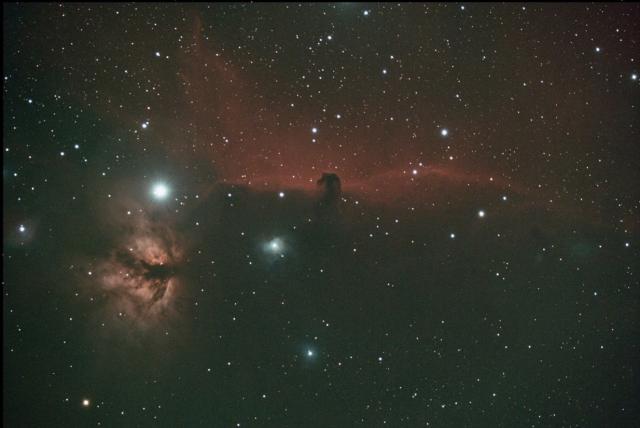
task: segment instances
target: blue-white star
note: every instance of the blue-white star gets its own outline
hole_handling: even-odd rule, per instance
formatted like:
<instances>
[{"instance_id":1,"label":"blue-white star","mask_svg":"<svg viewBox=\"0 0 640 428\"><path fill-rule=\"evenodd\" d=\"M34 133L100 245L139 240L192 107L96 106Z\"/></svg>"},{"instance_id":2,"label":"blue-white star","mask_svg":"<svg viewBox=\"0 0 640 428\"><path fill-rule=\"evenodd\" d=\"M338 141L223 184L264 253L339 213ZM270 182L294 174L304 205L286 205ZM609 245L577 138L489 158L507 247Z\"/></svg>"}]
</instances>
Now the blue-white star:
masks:
<instances>
[{"instance_id":1,"label":"blue-white star","mask_svg":"<svg viewBox=\"0 0 640 428\"><path fill-rule=\"evenodd\" d=\"M163 183L156 183L152 188L152 194L156 199L161 200L166 198L169 194L169 189L167 185Z\"/></svg>"}]
</instances>

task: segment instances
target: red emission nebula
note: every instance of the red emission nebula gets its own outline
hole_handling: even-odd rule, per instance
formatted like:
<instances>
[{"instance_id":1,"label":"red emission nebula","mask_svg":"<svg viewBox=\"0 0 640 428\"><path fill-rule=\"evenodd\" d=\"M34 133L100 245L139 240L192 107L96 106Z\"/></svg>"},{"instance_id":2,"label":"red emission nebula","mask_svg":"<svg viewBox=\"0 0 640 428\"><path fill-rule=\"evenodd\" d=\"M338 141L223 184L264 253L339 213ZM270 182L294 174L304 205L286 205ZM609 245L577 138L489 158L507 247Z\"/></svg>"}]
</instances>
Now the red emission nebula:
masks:
<instances>
[{"instance_id":1,"label":"red emission nebula","mask_svg":"<svg viewBox=\"0 0 640 428\"><path fill-rule=\"evenodd\" d=\"M310 191L316 189L316 182L323 172L335 172L341 177L344 190L382 202L395 200L402 196L412 196L447 184L499 186L516 192L524 189L490 173L469 172L450 155L442 154L442 146L447 144L437 130L419 136L405 124L370 123L366 121L367 101L351 100L354 104L364 104L362 111L355 113L365 124L355 124L350 131L334 130L331 120L354 120L339 113L328 119L316 120L307 106L298 106L296 100L274 99L261 94L262 88L222 54L208 47L214 42L204 39L201 21L196 17L190 46L181 57L180 85L183 89L183 97L175 102L173 119L163 118L159 125L162 135L170 135L165 144L173 155L207 159L220 181L265 190L297 189ZM184 131L186 127L188 136L185 142Z\"/></svg>"},{"instance_id":2,"label":"red emission nebula","mask_svg":"<svg viewBox=\"0 0 640 428\"><path fill-rule=\"evenodd\" d=\"M195 17L190 42L178 57L179 71L174 77L178 92L173 99L153 113L150 129L145 130L145 141L165 151L180 163L205 165L215 177L201 191L201 200L221 186L242 186L258 192L296 191L315 197L322 173L336 173L340 178L345 202L349 199L393 208L400 211L427 209L448 206L451 200L465 201L479 192L494 195L496 200L509 195L511 213L530 209L538 201L552 198L544 190L513 181L507 171L492 170L468 159L467 149L477 144L466 134L458 139L454 131L440 126L418 126L412 123L436 123L426 113L418 112L392 118L386 123L371 121L366 114L372 107L363 99L346 99L343 112L313 111L308 102L286 94L271 94L261 84L266 78L252 79L250 72L235 64L214 48L215 42L206 36L200 19ZM138 325L143 327L171 317L175 312L174 304L180 291L180 279L175 270L186 257L182 241L166 222L152 219L145 210L138 210L134 228L127 227L110 256L98 263L99 285L110 297L108 301L112 311L125 314ZM552 208L560 212L578 214L569 206L557 201ZM352 127L335 126L335 121L351 121ZM592 216L593 223L600 220Z\"/></svg>"}]
</instances>

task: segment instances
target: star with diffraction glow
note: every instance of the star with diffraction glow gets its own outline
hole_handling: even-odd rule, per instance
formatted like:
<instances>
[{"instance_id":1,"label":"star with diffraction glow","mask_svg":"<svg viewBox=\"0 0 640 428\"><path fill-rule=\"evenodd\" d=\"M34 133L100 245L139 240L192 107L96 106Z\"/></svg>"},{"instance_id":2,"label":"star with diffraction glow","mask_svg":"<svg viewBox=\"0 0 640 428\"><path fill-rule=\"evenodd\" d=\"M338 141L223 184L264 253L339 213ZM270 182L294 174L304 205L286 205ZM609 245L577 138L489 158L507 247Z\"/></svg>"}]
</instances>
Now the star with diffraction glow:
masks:
<instances>
[{"instance_id":1,"label":"star with diffraction glow","mask_svg":"<svg viewBox=\"0 0 640 428\"><path fill-rule=\"evenodd\" d=\"M153 185L152 190L152 195L153 195L155 199L162 200L166 198L169 194L169 189L167 185L163 183L157 183Z\"/></svg>"},{"instance_id":2,"label":"star with diffraction glow","mask_svg":"<svg viewBox=\"0 0 640 428\"><path fill-rule=\"evenodd\" d=\"M280 250L281 249L281 245L279 241L280 240L275 239L270 242L269 247L272 251L276 252Z\"/></svg>"},{"instance_id":3,"label":"star with diffraction glow","mask_svg":"<svg viewBox=\"0 0 640 428\"><path fill-rule=\"evenodd\" d=\"M267 254L276 255L280 255L282 258L285 248L284 242L280 237L275 237L268 241L263 244L263 249Z\"/></svg>"}]
</instances>

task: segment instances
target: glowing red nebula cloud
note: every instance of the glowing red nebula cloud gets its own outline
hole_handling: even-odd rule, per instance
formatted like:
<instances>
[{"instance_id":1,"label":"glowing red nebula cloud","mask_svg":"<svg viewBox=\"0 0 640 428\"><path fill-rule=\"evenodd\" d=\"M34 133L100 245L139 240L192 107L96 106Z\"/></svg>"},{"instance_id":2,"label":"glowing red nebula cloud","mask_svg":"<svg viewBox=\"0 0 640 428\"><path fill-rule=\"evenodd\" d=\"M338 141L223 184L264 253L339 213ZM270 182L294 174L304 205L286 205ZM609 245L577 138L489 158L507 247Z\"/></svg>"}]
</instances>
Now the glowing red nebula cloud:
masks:
<instances>
[{"instance_id":1,"label":"glowing red nebula cloud","mask_svg":"<svg viewBox=\"0 0 640 428\"><path fill-rule=\"evenodd\" d=\"M214 43L204 39L201 20L195 17L191 42L179 59L181 65L179 75L183 91L182 98L176 101L180 106L180 117L165 129L168 133L188 129L190 145L177 132L167 147L173 153L191 158L207 159L220 182L247 186L253 189L267 191L293 189L311 191L316 190L316 182L323 172L332 172L340 175L345 191L380 200L393 200L396 196L425 190L425 180L448 181L455 185L469 183L486 186L506 185L498 179L489 180L491 174L471 173L441 159L431 162L424 157L418 143L406 135L406 131L387 131L384 124L355 128L348 136L322 126L304 110L290 109L284 100L267 100L257 83L248 78L248 72L240 70L221 53L209 48ZM415 177L410 172L422 162L426 164ZM379 136L384 134L384 141L372 146Z\"/></svg>"}]
</instances>

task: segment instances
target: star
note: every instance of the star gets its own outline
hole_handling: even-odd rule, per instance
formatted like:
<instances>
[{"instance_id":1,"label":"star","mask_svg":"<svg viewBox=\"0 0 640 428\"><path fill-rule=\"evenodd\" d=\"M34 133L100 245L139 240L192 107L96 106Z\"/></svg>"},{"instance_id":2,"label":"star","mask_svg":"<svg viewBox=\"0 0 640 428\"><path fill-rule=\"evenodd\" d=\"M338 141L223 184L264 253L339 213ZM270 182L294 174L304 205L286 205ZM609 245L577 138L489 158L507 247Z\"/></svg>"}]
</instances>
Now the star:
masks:
<instances>
[{"instance_id":1,"label":"star","mask_svg":"<svg viewBox=\"0 0 640 428\"><path fill-rule=\"evenodd\" d=\"M307 354L308 357L312 357L314 354L314 352L310 349L308 349L306 354Z\"/></svg>"},{"instance_id":2,"label":"star","mask_svg":"<svg viewBox=\"0 0 640 428\"><path fill-rule=\"evenodd\" d=\"M440 131L440 134L444 137L446 137L448 134L448 129L444 128Z\"/></svg>"},{"instance_id":3,"label":"star","mask_svg":"<svg viewBox=\"0 0 640 428\"><path fill-rule=\"evenodd\" d=\"M601 50L601 48L600 47L596 47L595 50L598 54Z\"/></svg>"},{"instance_id":4,"label":"star","mask_svg":"<svg viewBox=\"0 0 640 428\"><path fill-rule=\"evenodd\" d=\"M478 213L478 217L483 218L485 217L485 211L483 210L479 210Z\"/></svg>"},{"instance_id":5,"label":"star","mask_svg":"<svg viewBox=\"0 0 640 428\"><path fill-rule=\"evenodd\" d=\"M283 257L284 245L284 243L282 239L278 237L276 237L265 243L263 247L265 251L273 255L278 255L279 253L281 257Z\"/></svg>"},{"instance_id":6,"label":"star","mask_svg":"<svg viewBox=\"0 0 640 428\"><path fill-rule=\"evenodd\" d=\"M364 16L368 16L370 12L368 11L370 10L364 10L363 13Z\"/></svg>"},{"instance_id":7,"label":"star","mask_svg":"<svg viewBox=\"0 0 640 428\"><path fill-rule=\"evenodd\" d=\"M311 131L314 135L315 134L318 132L318 128L314 127L311 129Z\"/></svg>"},{"instance_id":8,"label":"star","mask_svg":"<svg viewBox=\"0 0 640 428\"><path fill-rule=\"evenodd\" d=\"M90 400L85 398L85 399L82 400L82 406L85 407L89 407L90 403Z\"/></svg>"},{"instance_id":9,"label":"star","mask_svg":"<svg viewBox=\"0 0 640 428\"><path fill-rule=\"evenodd\" d=\"M279 198L283 198L285 197L285 193L281 191L278 193Z\"/></svg>"},{"instance_id":10,"label":"star","mask_svg":"<svg viewBox=\"0 0 640 428\"><path fill-rule=\"evenodd\" d=\"M635 81L635 79L636 81L638 77L637 74L635 74L635 73L631 75L631 79Z\"/></svg>"},{"instance_id":11,"label":"star","mask_svg":"<svg viewBox=\"0 0 640 428\"><path fill-rule=\"evenodd\" d=\"M22 233L24 233L26 230L25 226L21 224L18 228L18 231Z\"/></svg>"},{"instance_id":12,"label":"star","mask_svg":"<svg viewBox=\"0 0 640 428\"><path fill-rule=\"evenodd\" d=\"M153 186L152 191L152 193L155 198L160 200L164 199L168 196L169 192L169 188L163 183L157 183Z\"/></svg>"},{"instance_id":13,"label":"star","mask_svg":"<svg viewBox=\"0 0 640 428\"><path fill-rule=\"evenodd\" d=\"M451 233L450 236L451 239L455 239L456 236L455 233Z\"/></svg>"}]
</instances>

